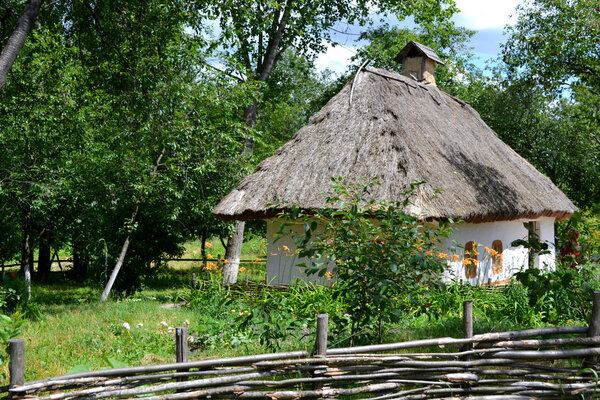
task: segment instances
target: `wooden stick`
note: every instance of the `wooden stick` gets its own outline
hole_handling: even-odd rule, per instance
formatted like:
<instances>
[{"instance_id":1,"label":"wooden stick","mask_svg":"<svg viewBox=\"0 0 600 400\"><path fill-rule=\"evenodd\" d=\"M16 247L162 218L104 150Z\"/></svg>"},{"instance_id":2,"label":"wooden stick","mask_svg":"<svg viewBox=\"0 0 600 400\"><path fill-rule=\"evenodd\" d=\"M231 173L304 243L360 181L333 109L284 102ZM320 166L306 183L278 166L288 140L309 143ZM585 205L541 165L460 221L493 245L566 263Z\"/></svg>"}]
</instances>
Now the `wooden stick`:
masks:
<instances>
[{"instance_id":1,"label":"wooden stick","mask_svg":"<svg viewBox=\"0 0 600 400\"><path fill-rule=\"evenodd\" d=\"M469 339L473 337L473 300L465 300L463 303L463 337ZM473 349L473 343L468 343L463 346L462 350L467 352ZM466 354L463 359L467 361L472 360L472 354Z\"/></svg>"},{"instance_id":2,"label":"wooden stick","mask_svg":"<svg viewBox=\"0 0 600 400\"><path fill-rule=\"evenodd\" d=\"M499 348L534 348L556 346L576 346L587 345L600 344L600 336L594 336L596 337L576 338L568 338L546 339L536 339L516 341L501 341L489 344L489 346Z\"/></svg>"},{"instance_id":3,"label":"wooden stick","mask_svg":"<svg viewBox=\"0 0 600 400\"><path fill-rule=\"evenodd\" d=\"M592 356L600 355L600 347L595 347L591 348L562 350L527 351L500 351L489 356L495 358L529 359L539 360L546 359L573 358L575 357Z\"/></svg>"},{"instance_id":4,"label":"wooden stick","mask_svg":"<svg viewBox=\"0 0 600 400\"><path fill-rule=\"evenodd\" d=\"M55 393L48 396L39 397L38 400L58 400L73 397L81 397L85 399L98 399L112 397L136 396L164 391L193 389L197 388L238 382L251 379L284 374L284 371L261 371L257 372L216 378L203 379L183 382L175 382L129 389L110 388L110 390L103 388L90 389L87 391L78 391L62 393ZM98 391L94 393L87 393L94 390Z\"/></svg>"},{"instance_id":5,"label":"wooden stick","mask_svg":"<svg viewBox=\"0 0 600 400\"><path fill-rule=\"evenodd\" d=\"M24 339L11 339L7 342L9 342L10 359L9 364L10 381L9 386L11 388L25 384L24 383L25 361L25 343Z\"/></svg>"}]
</instances>

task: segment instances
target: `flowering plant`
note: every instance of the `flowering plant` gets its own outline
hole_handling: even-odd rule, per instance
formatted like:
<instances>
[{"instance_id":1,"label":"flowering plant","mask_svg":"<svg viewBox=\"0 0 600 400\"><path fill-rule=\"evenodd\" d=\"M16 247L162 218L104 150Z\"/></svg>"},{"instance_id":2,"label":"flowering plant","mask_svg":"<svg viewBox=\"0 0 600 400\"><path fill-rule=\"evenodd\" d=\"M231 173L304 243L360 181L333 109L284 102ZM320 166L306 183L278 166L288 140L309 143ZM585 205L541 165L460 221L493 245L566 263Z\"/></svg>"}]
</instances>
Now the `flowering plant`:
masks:
<instances>
[{"instance_id":1,"label":"flowering plant","mask_svg":"<svg viewBox=\"0 0 600 400\"><path fill-rule=\"evenodd\" d=\"M417 216L408 214L404 211L410 204L410 198L419 183L411 185L410 190L403 194L403 200L395 202L377 202L370 197L373 188L380 183L374 179L362 184L348 184L339 179L332 179L332 190L326 199L327 208L307 215L296 208L285 218L304 221L304 232L299 233L296 242L300 251L299 256L313 261L299 265L308 273L336 279L333 287L336 296L342 296L352 319L351 334L355 337L363 332L371 333L373 324L378 324L379 339L381 340L383 323L397 317L402 311L401 298L419 286L439 281L439 276L446 264L447 255L436 251L441 237L449 237L450 231L447 223L426 223Z\"/></svg>"}]
</instances>

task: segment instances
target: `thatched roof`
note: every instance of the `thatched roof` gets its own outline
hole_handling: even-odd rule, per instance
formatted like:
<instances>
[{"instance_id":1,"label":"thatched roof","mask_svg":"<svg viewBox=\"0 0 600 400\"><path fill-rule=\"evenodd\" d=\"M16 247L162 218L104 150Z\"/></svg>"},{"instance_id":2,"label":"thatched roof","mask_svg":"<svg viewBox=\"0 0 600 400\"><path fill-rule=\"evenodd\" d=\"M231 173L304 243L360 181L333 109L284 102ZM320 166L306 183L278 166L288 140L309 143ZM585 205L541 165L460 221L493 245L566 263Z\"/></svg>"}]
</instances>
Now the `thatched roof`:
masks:
<instances>
[{"instance_id":1,"label":"thatched roof","mask_svg":"<svg viewBox=\"0 0 600 400\"><path fill-rule=\"evenodd\" d=\"M276 215L279 209L294 205L309 210L324 208L324 194L330 190L330 177L341 177L350 182L357 182L364 178L377 177L381 183L372 193L375 199L386 201L400 200L412 181L423 181L413 200L414 206L409 211L428 219L460 218L472 222L502 220L548 216L563 219L570 217L577 208L550 180L498 138L472 107L430 85L423 85L399 74L379 69L368 69L361 72L334 97L289 141L263 162L217 205L212 214L224 220L242 220L268 218Z\"/></svg>"}]
</instances>

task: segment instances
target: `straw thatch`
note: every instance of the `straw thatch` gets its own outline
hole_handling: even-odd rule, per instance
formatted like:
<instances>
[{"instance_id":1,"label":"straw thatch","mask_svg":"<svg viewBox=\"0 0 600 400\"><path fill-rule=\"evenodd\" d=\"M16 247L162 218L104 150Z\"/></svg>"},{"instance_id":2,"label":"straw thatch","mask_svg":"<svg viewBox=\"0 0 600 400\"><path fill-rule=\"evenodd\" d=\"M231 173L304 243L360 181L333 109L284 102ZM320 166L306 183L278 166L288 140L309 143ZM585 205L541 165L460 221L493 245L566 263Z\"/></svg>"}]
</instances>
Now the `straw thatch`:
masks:
<instances>
[{"instance_id":1,"label":"straw thatch","mask_svg":"<svg viewBox=\"0 0 600 400\"><path fill-rule=\"evenodd\" d=\"M288 142L262 163L219 203L213 212L218 218L242 220L273 217L280 209L295 205L309 211L324 208L325 193L330 189L330 177L343 177L346 181L353 182L376 176L382 184L374 188L373 197L380 201L400 201L412 182L423 181L414 197L410 212L419 214L428 219L460 218L473 222L530 218L548 216L563 219L570 217L577 209L569 199L545 176L498 138L472 107L430 85L424 85L399 74L379 69L364 69L334 97Z\"/></svg>"}]
</instances>

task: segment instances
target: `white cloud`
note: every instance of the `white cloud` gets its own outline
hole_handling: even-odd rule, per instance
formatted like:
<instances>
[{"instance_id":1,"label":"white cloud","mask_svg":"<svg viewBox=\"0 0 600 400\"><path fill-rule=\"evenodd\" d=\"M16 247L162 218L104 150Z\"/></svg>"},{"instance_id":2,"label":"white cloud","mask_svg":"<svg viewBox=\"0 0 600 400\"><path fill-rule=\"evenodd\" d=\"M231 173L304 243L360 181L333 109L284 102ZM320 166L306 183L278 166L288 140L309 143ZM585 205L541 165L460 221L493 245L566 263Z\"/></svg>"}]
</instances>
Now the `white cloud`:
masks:
<instances>
[{"instance_id":1,"label":"white cloud","mask_svg":"<svg viewBox=\"0 0 600 400\"><path fill-rule=\"evenodd\" d=\"M327 44L327 49L325 53L321 54L316 58L315 63L317 70L321 71L328 68L339 75L345 72L348 65L350 65L350 59L356 52L355 48L339 45L334 47L330 44Z\"/></svg>"},{"instance_id":2,"label":"white cloud","mask_svg":"<svg viewBox=\"0 0 600 400\"><path fill-rule=\"evenodd\" d=\"M478 30L488 28L501 28L508 24L513 24L516 20L515 13L515 9L521 2L521 0L455 0L458 8L462 11L455 17L458 24L468 28Z\"/></svg>"}]
</instances>

